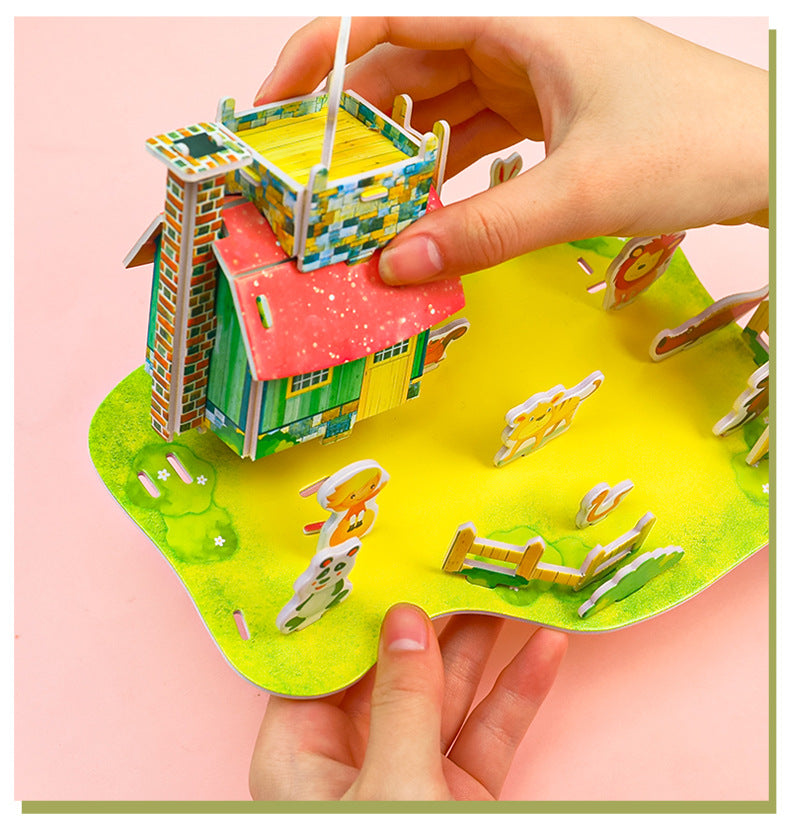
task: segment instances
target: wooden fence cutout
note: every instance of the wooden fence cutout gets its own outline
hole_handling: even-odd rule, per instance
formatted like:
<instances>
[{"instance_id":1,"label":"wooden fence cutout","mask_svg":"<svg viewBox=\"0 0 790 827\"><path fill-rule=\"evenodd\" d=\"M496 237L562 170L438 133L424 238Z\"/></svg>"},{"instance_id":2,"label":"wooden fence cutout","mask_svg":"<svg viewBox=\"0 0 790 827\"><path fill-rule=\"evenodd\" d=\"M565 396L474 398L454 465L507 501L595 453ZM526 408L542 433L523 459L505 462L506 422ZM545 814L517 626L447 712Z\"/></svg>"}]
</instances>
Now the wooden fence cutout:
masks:
<instances>
[{"instance_id":1,"label":"wooden fence cutout","mask_svg":"<svg viewBox=\"0 0 790 827\"><path fill-rule=\"evenodd\" d=\"M499 573L507 576L567 585L578 591L610 570L627 555L641 548L657 518L648 511L638 522L634 528L606 546L599 545L592 549L579 569L541 562L546 543L539 537L532 538L523 547L478 537L473 523L468 522L459 526L442 564L443 571L455 573L477 569Z\"/></svg>"}]
</instances>

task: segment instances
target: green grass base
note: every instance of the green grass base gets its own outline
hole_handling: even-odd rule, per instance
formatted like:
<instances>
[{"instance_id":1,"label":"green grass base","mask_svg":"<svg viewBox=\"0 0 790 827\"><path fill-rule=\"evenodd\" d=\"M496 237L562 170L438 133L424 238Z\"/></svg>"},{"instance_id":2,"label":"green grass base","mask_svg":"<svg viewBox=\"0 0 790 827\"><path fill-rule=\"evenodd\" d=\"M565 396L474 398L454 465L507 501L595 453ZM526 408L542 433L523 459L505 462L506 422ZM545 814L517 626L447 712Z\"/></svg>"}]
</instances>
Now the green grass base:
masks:
<instances>
[{"instance_id":1,"label":"green grass base","mask_svg":"<svg viewBox=\"0 0 790 827\"><path fill-rule=\"evenodd\" d=\"M357 425L349 438L326 446L312 441L255 462L242 461L213 434L192 431L166 444L151 430L148 414L150 379L140 368L112 390L96 412L90 431L90 456L110 492L154 543L179 576L223 654L238 673L271 692L296 696L326 695L352 683L374 663L380 622L389 605L402 601L418 603L432 616L468 611L498 614L577 632L613 630L651 617L693 597L768 541L768 460L750 468L743 459L760 428L745 428L724 439L713 436L712 425L728 411L755 367L750 349L735 326L717 332L696 347L654 364L647 351L655 332L683 321L712 303L680 251L663 277L626 309L608 314L601 309L601 294L586 289L601 278L618 242L605 239L538 251L464 280L470 332L451 348L445 363L425 378L420 398ZM546 561L577 567L594 544L607 544L633 527L647 510L658 518L643 550L678 544L686 553L680 562L629 597L583 620L576 611L599 583L579 591L535 582L515 588L442 572L441 562L458 525L472 520L480 536L519 545L538 534L546 540ZM301 499L299 489L351 462L373 458L389 472L392 480L379 496L380 516L351 573L352 594L315 624L287 636L273 623L315 550L315 538L302 535L302 526L326 517L314 498ZM603 386L581 405L569 431L540 450L499 469L493 466L507 409L561 382L569 388L598 368L606 376ZM615 484L629 477L636 487L611 516L593 527L577 530L573 522L582 496L597 482ZM170 469L166 454L175 453L194 479L188 486L173 473L161 482L165 496L156 503L142 491L137 475ZM236 612L242 612L250 638L239 635ZM591 277L577 264L580 255L595 270Z\"/></svg>"}]
</instances>

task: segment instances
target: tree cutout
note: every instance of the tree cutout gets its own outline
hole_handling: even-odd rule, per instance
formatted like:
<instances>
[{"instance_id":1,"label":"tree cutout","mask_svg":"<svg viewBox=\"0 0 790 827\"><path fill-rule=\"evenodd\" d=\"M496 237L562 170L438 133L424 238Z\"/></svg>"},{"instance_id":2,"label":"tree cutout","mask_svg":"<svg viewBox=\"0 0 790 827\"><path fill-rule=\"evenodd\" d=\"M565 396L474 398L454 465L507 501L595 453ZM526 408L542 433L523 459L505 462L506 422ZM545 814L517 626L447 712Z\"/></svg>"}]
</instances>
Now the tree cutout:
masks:
<instances>
[{"instance_id":1,"label":"tree cutout","mask_svg":"<svg viewBox=\"0 0 790 827\"><path fill-rule=\"evenodd\" d=\"M611 578L596 589L587 601L578 608L579 617L585 618L631 595L640 589L649 581L678 562L684 553L682 548L674 545L641 554L633 561L616 572Z\"/></svg>"}]
</instances>

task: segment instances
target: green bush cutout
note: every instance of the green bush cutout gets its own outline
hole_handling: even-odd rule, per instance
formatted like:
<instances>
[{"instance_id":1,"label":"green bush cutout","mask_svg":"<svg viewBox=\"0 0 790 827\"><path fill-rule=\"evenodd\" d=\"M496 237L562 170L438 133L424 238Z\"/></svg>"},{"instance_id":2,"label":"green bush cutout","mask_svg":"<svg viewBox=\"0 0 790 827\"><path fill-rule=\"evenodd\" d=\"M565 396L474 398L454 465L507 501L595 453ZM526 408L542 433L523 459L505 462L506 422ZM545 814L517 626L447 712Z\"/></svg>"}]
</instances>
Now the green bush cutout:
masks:
<instances>
[{"instance_id":1,"label":"green bush cutout","mask_svg":"<svg viewBox=\"0 0 790 827\"><path fill-rule=\"evenodd\" d=\"M645 553L636 558L633 562L621 569L609 580L594 591L589 600L580 607L579 615L585 618L631 595L643 587L647 582L678 562L685 552L678 547L669 547Z\"/></svg>"}]
</instances>

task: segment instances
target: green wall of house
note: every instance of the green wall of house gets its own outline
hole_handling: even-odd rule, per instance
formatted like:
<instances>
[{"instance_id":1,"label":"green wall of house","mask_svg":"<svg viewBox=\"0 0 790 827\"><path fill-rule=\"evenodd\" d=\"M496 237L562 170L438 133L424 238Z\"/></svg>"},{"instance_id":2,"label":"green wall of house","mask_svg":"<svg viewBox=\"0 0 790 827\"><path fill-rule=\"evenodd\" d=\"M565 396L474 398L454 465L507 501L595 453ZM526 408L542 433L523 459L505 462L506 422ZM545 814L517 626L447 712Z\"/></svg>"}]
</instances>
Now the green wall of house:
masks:
<instances>
[{"instance_id":1,"label":"green wall of house","mask_svg":"<svg viewBox=\"0 0 790 827\"><path fill-rule=\"evenodd\" d=\"M364 358L333 367L330 384L301 392L289 397L287 395L290 379L270 380L265 384L259 433L264 433L274 429L345 404L359 398L361 390L365 362Z\"/></svg>"},{"instance_id":2,"label":"green wall of house","mask_svg":"<svg viewBox=\"0 0 790 827\"><path fill-rule=\"evenodd\" d=\"M209 376L207 399L210 412L218 412L225 421L223 425L215 425L216 415L208 416L216 433L235 450L240 452L246 423L251 381L246 352L230 288L225 278L219 278L217 287L216 306L217 326ZM258 435L269 433L355 401L360 397L366 359L362 358L333 367L331 380L328 384L288 396L290 378L267 380L263 385ZM411 375L412 382L422 374L428 331L424 331L416 337Z\"/></svg>"},{"instance_id":3,"label":"green wall of house","mask_svg":"<svg viewBox=\"0 0 790 827\"><path fill-rule=\"evenodd\" d=\"M250 377L246 352L230 289L224 277L220 276L218 280L215 308L217 322L215 340L211 358L207 398L212 405L244 431L246 422L246 413L250 382Z\"/></svg>"}]
</instances>

